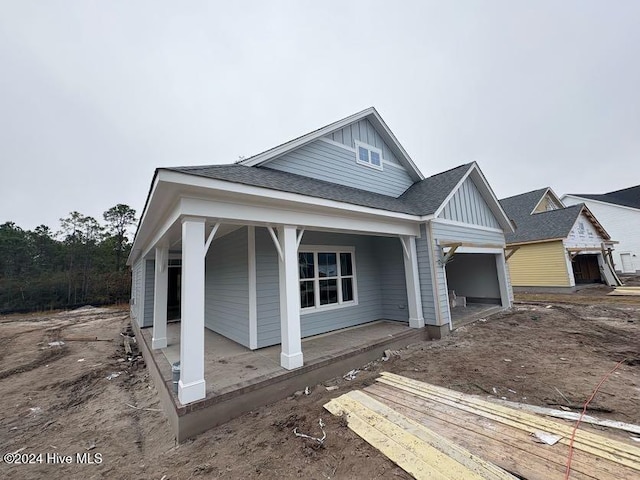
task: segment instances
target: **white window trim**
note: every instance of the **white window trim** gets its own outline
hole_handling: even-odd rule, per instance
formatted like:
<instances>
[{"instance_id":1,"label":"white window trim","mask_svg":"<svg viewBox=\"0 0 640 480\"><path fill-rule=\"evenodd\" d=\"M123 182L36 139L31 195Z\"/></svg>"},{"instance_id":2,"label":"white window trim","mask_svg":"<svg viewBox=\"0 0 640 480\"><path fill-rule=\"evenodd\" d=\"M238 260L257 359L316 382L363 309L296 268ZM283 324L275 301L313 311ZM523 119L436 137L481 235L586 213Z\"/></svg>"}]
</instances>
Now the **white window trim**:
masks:
<instances>
[{"instance_id":1,"label":"white window trim","mask_svg":"<svg viewBox=\"0 0 640 480\"><path fill-rule=\"evenodd\" d=\"M353 300L345 302L342 301L342 288L341 275L338 276L338 303L333 304L321 305L319 299L320 292L319 285L320 277L314 276L313 280L314 284L315 306L311 307L301 308L299 313L302 315L350 307L358 305L358 294L356 264L355 247L351 246L315 245L301 245L298 250L298 253L314 253L314 258L315 274L317 274L317 253L335 253L337 256L337 266L340 267L340 253L350 253L352 262L352 272ZM303 279L299 278L299 284L303 281L310 281L310 279Z\"/></svg>"},{"instance_id":2,"label":"white window trim","mask_svg":"<svg viewBox=\"0 0 640 480\"><path fill-rule=\"evenodd\" d=\"M356 157L356 162L361 165L362 165L382 171L383 167L384 159L383 160L382 150L373 146L357 140L354 140ZM369 161L367 162L360 160L359 153L359 147L366 149L369 153ZM371 163L370 154L372 151L378 153L380 160L380 166Z\"/></svg>"}]
</instances>

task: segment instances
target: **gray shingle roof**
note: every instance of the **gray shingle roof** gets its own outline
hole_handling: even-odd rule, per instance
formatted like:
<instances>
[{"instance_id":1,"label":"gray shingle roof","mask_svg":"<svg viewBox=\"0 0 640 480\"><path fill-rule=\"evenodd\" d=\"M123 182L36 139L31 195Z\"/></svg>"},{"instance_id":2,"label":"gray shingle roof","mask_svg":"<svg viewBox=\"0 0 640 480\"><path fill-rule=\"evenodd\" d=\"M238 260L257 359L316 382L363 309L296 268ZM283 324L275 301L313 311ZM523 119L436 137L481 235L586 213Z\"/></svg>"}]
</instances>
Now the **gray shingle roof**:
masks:
<instances>
[{"instance_id":1,"label":"gray shingle roof","mask_svg":"<svg viewBox=\"0 0 640 480\"><path fill-rule=\"evenodd\" d=\"M579 197L625 206L640 209L640 185L628 188L601 194L571 194Z\"/></svg>"},{"instance_id":2,"label":"gray shingle roof","mask_svg":"<svg viewBox=\"0 0 640 480\"><path fill-rule=\"evenodd\" d=\"M515 233L504 233L507 244L562 238L568 236L584 205L580 204L564 208L532 214L530 214L548 188L544 188L500 200L501 204L507 215L515 224L516 229Z\"/></svg>"},{"instance_id":3,"label":"gray shingle roof","mask_svg":"<svg viewBox=\"0 0 640 480\"><path fill-rule=\"evenodd\" d=\"M472 164L463 165L415 183L402 195L397 198L307 177L264 167L252 167L235 164L168 168L168 170L215 179L315 197L395 212L416 215L426 215L434 213L468 170Z\"/></svg>"}]
</instances>

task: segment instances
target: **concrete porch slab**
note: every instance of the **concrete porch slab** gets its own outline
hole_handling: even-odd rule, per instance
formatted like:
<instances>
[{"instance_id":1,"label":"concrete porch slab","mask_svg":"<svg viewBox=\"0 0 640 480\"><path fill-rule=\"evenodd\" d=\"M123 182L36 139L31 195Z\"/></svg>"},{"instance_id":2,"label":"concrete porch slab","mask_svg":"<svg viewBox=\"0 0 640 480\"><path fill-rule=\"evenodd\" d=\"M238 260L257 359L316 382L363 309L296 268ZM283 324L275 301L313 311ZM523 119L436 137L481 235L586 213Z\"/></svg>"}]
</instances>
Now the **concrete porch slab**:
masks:
<instances>
[{"instance_id":1,"label":"concrete porch slab","mask_svg":"<svg viewBox=\"0 0 640 480\"><path fill-rule=\"evenodd\" d=\"M468 303L466 307L459 307L451 308L451 312L452 328L455 329L472 322L504 310L505 308L501 306L492 304Z\"/></svg>"},{"instance_id":2,"label":"concrete porch slab","mask_svg":"<svg viewBox=\"0 0 640 480\"><path fill-rule=\"evenodd\" d=\"M141 330L132 322L142 352L178 441L182 441L242 414L286 397L297 391L343 374L383 355L384 350L400 348L414 342L427 339L426 329L410 329L406 323L382 320L304 339L302 343L304 366L294 370L286 370L280 366L280 345L252 351L212 331L205 329L205 365L206 399L183 406L172 390L171 363L179 360L180 323L169 324L167 332L168 347L161 350L151 350L152 330L148 328Z\"/></svg>"}]
</instances>

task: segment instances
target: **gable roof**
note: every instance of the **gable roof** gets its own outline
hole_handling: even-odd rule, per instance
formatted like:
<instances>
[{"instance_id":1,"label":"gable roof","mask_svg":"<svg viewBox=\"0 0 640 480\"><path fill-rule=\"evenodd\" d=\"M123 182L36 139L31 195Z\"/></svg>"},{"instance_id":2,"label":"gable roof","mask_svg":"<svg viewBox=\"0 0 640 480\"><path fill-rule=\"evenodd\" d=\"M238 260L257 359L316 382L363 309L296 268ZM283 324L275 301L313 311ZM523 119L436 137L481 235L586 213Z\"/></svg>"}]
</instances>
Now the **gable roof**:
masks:
<instances>
[{"instance_id":1,"label":"gable roof","mask_svg":"<svg viewBox=\"0 0 640 480\"><path fill-rule=\"evenodd\" d=\"M511 230L509 219L490 189L476 163L471 162L437 174L415 183L397 198L356 188L333 183L296 174L264 167L250 167L239 164L234 164L203 166L187 166L157 169L171 171L285 192L292 193L405 214L423 216L435 214L441 210L459 186L472 172L484 183L480 187L488 191L495 201L487 204L496 203L492 210L505 230Z\"/></svg>"},{"instance_id":2,"label":"gable roof","mask_svg":"<svg viewBox=\"0 0 640 480\"><path fill-rule=\"evenodd\" d=\"M602 194L566 194L577 197L594 200L633 208L640 209L640 185L635 186Z\"/></svg>"},{"instance_id":3,"label":"gable roof","mask_svg":"<svg viewBox=\"0 0 640 480\"><path fill-rule=\"evenodd\" d=\"M367 119L389 147L400 163L414 180L421 180L425 178L379 114L374 107L371 107L325 126L253 156L238 162L240 165L249 166L264 166L270 161L300 147L343 128L348 125L359 121L363 119Z\"/></svg>"},{"instance_id":4,"label":"gable roof","mask_svg":"<svg viewBox=\"0 0 640 480\"><path fill-rule=\"evenodd\" d=\"M532 213L537 209L540 204L544 199L547 196L551 197L558 205L564 206L563 202L562 201L555 193L550 187L547 187L542 194L539 199L535 206L533 208L531 212Z\"/></svg>"},{"instance_id":5,"label":"gable roof","mask_svg":"<svg viewBox=\"0 0 640 480\"><path fill-rule=\"evenodd\" d=\"M578 204L563 208L537 213L531 213L550 188L546 187L541 189L502 199L500 203L511 220L515 223L516 231L512 233L505 233L506 244L521 243L557 239L563 239L569 235L579 215L584 212L605 239L611 238L584 204Z\"/></svg>"}]
</instances>

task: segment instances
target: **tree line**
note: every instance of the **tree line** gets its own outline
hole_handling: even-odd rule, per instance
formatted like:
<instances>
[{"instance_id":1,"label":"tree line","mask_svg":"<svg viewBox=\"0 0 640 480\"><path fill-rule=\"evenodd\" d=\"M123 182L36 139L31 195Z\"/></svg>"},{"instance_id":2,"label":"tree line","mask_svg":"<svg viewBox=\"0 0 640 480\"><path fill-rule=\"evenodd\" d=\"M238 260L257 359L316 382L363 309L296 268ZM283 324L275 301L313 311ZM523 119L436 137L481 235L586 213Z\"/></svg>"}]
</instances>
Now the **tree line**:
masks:
<instances>
[{"instance_id":1,"label":"tree line","mask_svg":"<svg viewBox=\"0 0 640 480\"><path fill-rule=\"evenodd\" d=\"M11 221L0 225L0 313L17 312L75 307L89 304L96 305L126 302L130 297L131 275L125 263L131 248L131 244L127 234L128 228L136 222L136 211L125 204L119 204L103 212L103 223L75 211L60 220L60 230L55 232L45 225L41 225L32 230L24 230Z\"/></svg>"}]
</instances>

